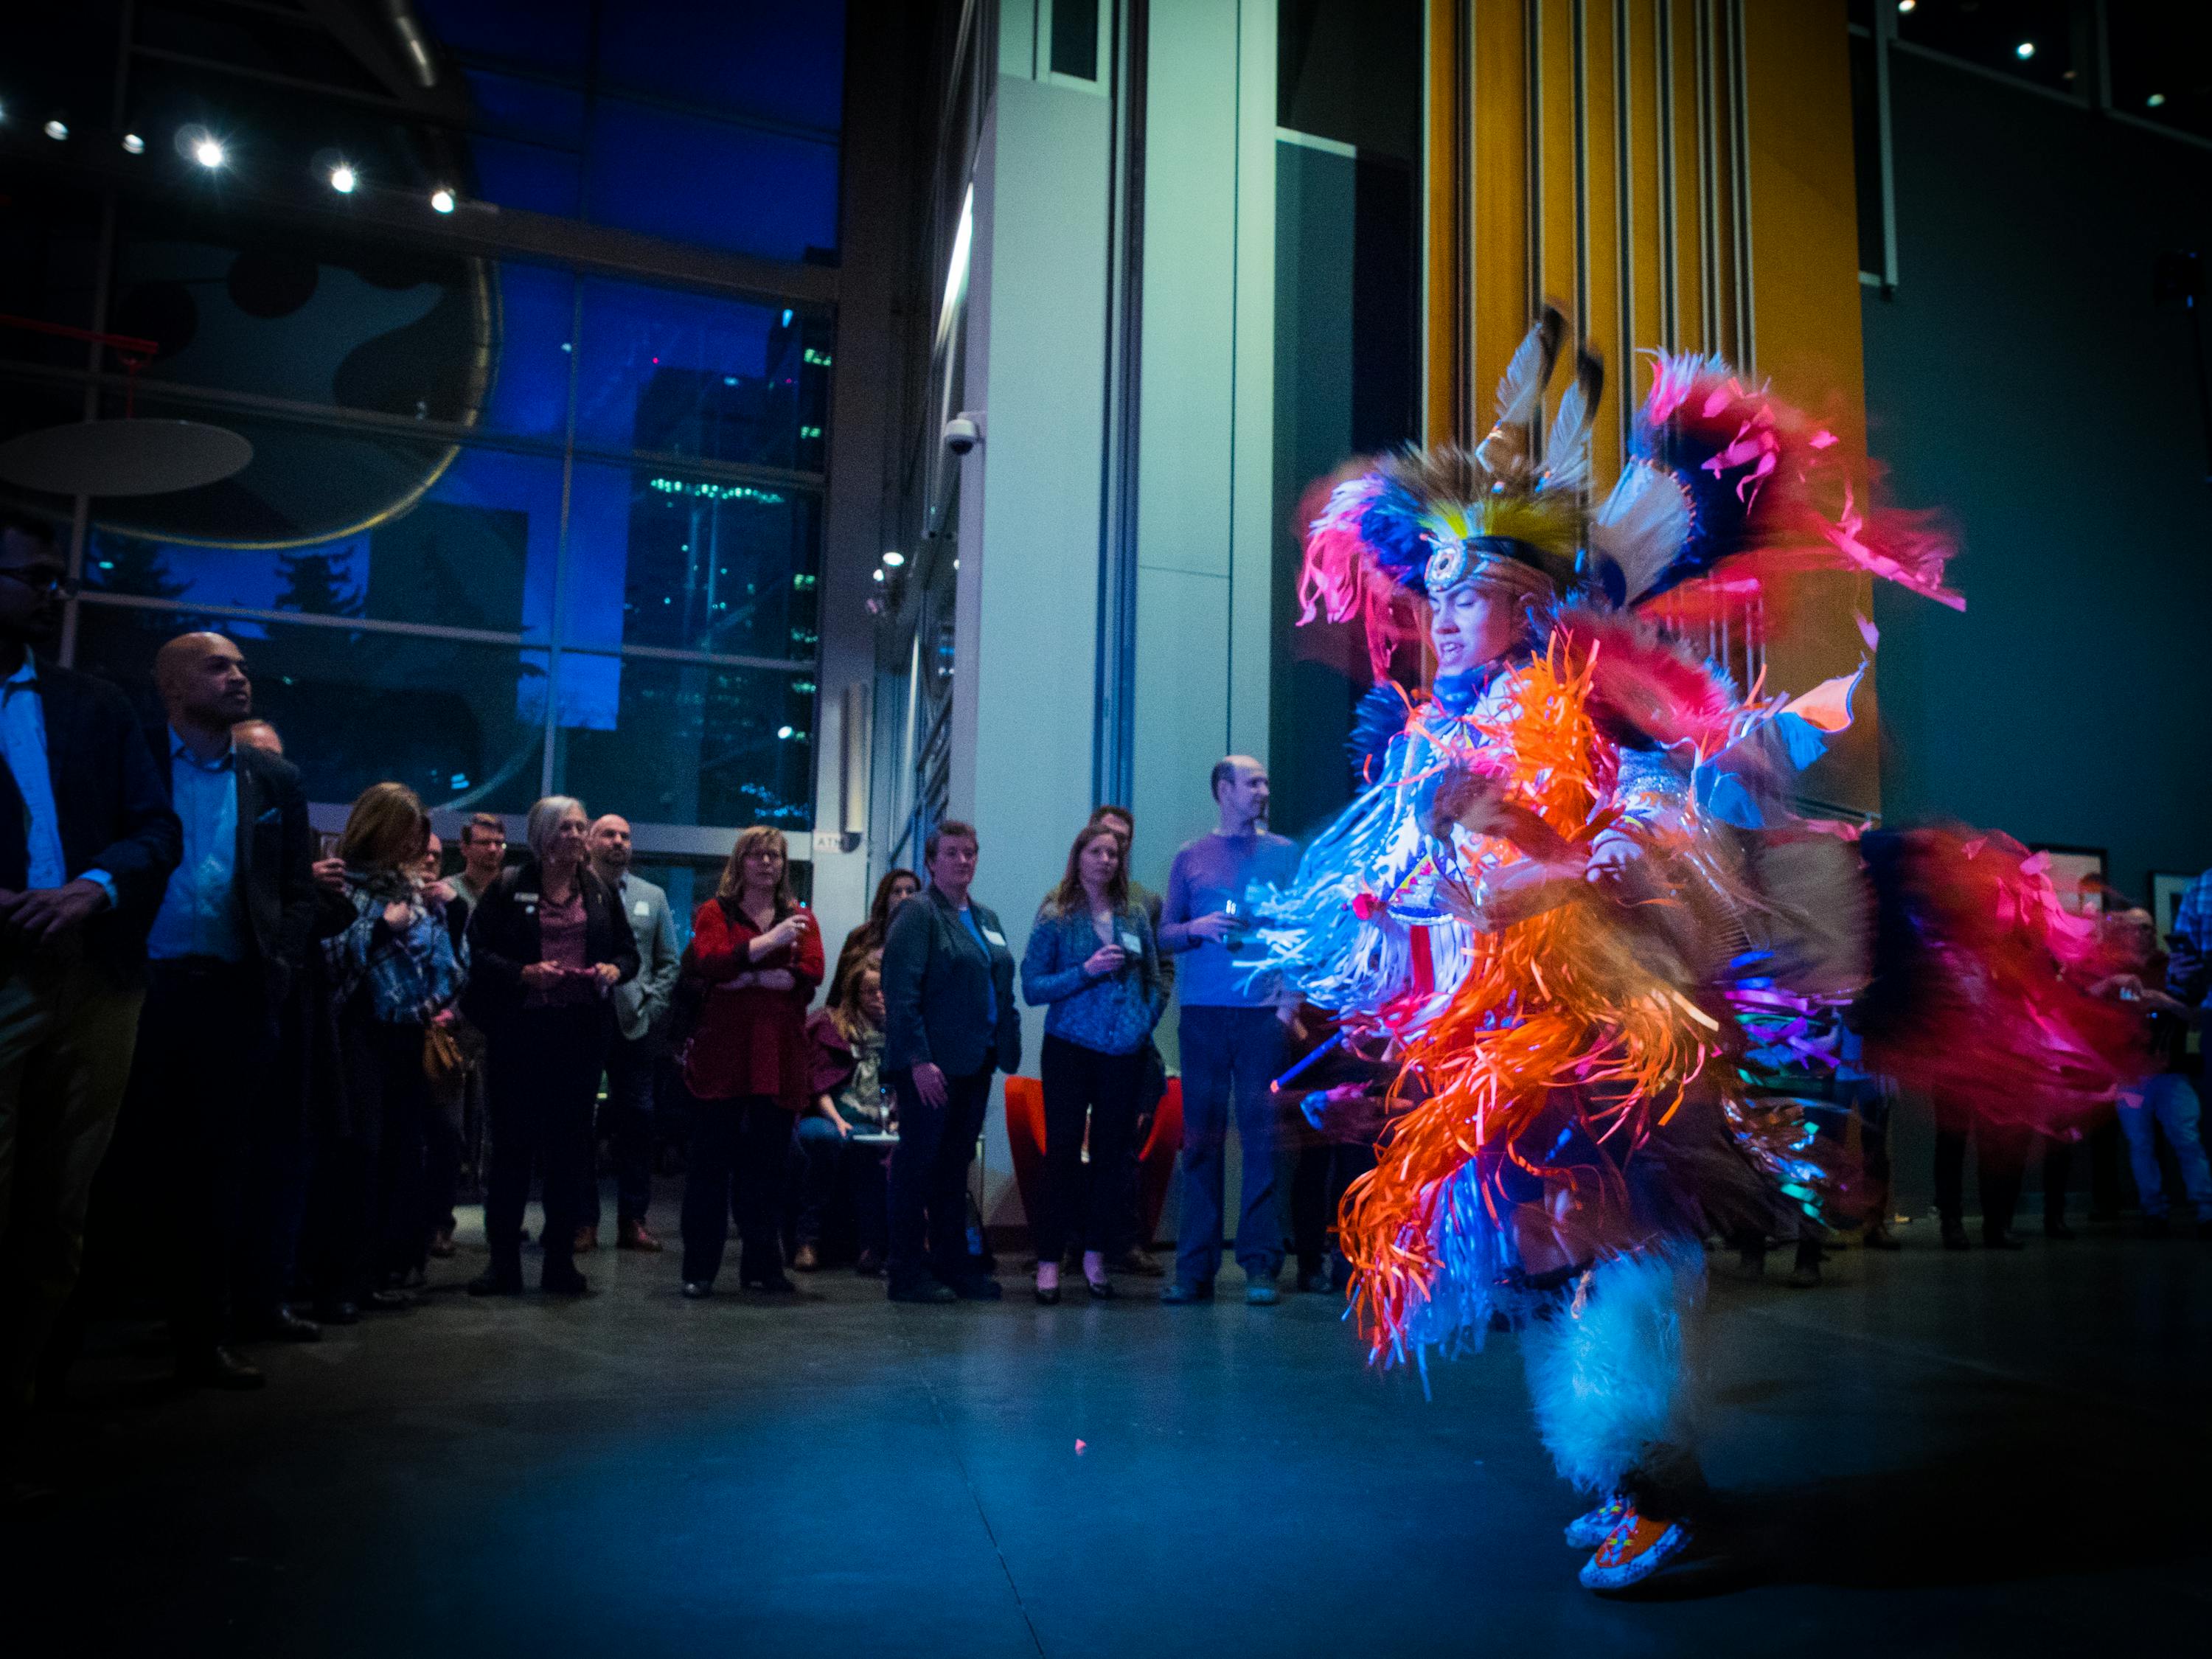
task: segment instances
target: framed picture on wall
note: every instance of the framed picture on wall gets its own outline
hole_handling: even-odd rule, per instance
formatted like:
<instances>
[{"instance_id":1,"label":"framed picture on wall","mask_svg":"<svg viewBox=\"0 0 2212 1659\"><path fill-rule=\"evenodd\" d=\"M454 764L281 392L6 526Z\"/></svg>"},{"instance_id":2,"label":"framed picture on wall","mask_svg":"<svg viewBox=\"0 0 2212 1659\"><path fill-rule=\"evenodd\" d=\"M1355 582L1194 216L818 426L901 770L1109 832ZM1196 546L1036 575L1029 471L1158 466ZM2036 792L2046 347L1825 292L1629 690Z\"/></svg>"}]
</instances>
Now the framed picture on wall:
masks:
<instances>
[{"instance_id":1,"label":"framed picture on wall","mask_svg":"<svg viewBox=\"0 0 2212 1659\"><path fill-rule=\"evenodd\" d=\"M2108 884L2106 851L2102 848L2057 844L2033 843L2032 850L2050 855L2048 872L2064 908L2075 915L2102 915L2106 908L2106 895Z\"/></svg>"},{"instance_id":2,"label":"framed picture on wall","mask_svg":"<svg viewBox=\"0 0 2212 1659\"><path fill-rule=\"evenodd\" d=\"M2180 898L2196 876L2188 873L2154 871L2149 873L2148 884L2148 902L2155 923L2158 939L2161 948L2167 948Z\"/></svg>"}]
</instances>

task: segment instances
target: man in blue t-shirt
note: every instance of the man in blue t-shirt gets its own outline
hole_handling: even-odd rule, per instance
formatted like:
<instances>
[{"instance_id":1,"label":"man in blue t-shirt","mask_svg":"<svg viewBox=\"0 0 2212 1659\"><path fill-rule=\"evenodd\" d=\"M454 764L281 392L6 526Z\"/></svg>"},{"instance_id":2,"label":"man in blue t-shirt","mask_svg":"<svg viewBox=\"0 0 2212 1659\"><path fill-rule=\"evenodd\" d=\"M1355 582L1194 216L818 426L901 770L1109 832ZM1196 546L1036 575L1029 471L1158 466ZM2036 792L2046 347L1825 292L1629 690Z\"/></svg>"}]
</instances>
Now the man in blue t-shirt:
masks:
<instances>
[{"instance_id":1,"label":"man in blue t-shirt","mask_svg":"<svg viewBox=\"0 0 2212 1659\"><path fill-rule=\"evenodd\" d=\"M1161 1292L1164 1303L1181 1304L1210 1300L1223 1249L1225 1142L1232 1104L1243 1154L1242 1205L1234 1243L1249 1304L1273 1305L1283 1253L1274 1179L1274 1102L1268 1087L1283 1063L1287 1007L1278 985L1249 971L1260 955L1250 940L1255 896L1293 879L1299 860L1292 842L1264 830L1270 787L1265 766L1248 756L1230 756L1217 764L1211 776L1219 827L1179 848L1171 866L1158 931L1161 951L1177 954L1183 1124L1182 1203L1176 1279Z\"/></svg>"}]
</instances>

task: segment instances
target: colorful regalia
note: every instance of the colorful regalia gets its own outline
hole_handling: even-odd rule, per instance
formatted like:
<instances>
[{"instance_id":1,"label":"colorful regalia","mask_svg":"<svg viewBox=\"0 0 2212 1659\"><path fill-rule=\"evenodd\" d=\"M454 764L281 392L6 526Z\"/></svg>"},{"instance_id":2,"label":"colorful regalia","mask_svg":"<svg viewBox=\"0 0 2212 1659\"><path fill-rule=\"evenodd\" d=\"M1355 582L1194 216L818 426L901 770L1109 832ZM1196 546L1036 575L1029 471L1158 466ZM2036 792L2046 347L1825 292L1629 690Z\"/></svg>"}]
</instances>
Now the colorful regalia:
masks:
<instances>
[{"instance_id":1,"label":"colorful regalia","mask_svg":"<svg viewBox=\"0 0 2212 1659\"><path fill-rule=\"evenodd\" d=\"M1523 649L1472 687L1414 702L1373 784L1313 846L1296 892L1271 908L1270 961L1350 1030L1387 1036L1400 1062L1376 1168L1347 1192L1340 1224L1359 1322L1382 1361L1480 1341L1497 1325L1520 1330L1539 1428L1561 1472L1597 1502L1569 1535L1596 1552L1582 1576L1598 1589L1633 1584L1687 1547L1699 1490L1687 1365L1708 1236L1769 1233L1850 1215L1853 1176L1809 1127L1788 1079L1830 1066L1841 1021L1863 1033L1869 1064L1971 1115L2062 1125L2112 1097L2127 1077L2129 1018L2081 988L2090 925L2063 911L2039 860L2002 836L1942 830L1868 833L1796 816L1795 776L1847 721L1854 675L1792 698L1743 693L1681 638L1721 605L1765 600L1777 574L1817 567L1862 570L1955 605L1942 574L1950 546L1925 518L1873 508L1826 432L1709 358L1661 357L1623 477L1588 526L1571 574L1533 617ZM1402 459L1338 488L1311 532L1308 582L1334 618L1364 616L1371 649L1391 641L1370 595L1417 566L1428 583L1467 556L1468 528L1435 491L1400 514L1378 511L1401 480L1437 471ZM1501 430L1534 413L1547 357L1501 386ZM1585 424L1595 398L1587 376L1562 418ZM1560 483L1524 469L1560 522Z\"/></svg>"}]
</instances>

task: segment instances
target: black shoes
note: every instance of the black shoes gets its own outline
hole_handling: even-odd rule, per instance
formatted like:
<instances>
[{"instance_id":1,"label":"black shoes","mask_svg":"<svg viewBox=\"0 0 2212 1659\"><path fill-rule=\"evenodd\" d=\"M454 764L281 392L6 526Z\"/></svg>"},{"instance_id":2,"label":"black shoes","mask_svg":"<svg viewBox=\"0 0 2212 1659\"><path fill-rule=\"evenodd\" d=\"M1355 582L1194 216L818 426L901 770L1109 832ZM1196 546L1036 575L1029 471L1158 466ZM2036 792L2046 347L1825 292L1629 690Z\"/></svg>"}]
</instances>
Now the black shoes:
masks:
<instances>
[{"instance_id":1,"label":"black shoes","mask_svg":"<svg viewBox=\"0 0 2212 1659\"><path fill-rule=\"evenodd\" d=\"M1967 1251L1972 1247L1962 1224L1947 1221L1942 1224L1941 1235L1942 1249L1953 1251Z\"/></svg>"},{"instance_id":2,"label":"black shoes","mask_svg":"<svg viewBox=\"0 0 2212 1659\"><path fill-rule=\"evenodd\" d=\"M1040 1305L1048 1306L1058 1305L1061 1300L1061 1291L1057 1285L1048 1287L1039 1284L1034 1290L1035 1301Z\"/></svg>"},{"instance_id":3,"label":"black shoes","mask_svg":"<svg viewBox=\"0 0 2212 1659\"><path fill-rule=\"evenodd\" d=\"M795 1294L798 1288L794 1282L780 1270L763 1274L750 1274L744 1273L741 1268L740 1279L741 1287L746 1290L776 1295Z\"/></svg>"},{"instance_id":4,"label":"black shoes","mask_svg":"<svg viewBox=\"0 0 2212 1659\"><path fill-rule=\"evenodd\" d=\"M925 1274L908 1280L890 1279L887 1289L887 1299L896 1302L945 1304L961 1299L957 1291L931 1275Z\"/></svg>"},{"instance_id":5,"label":"black shoes","mask_svg":"<svg viewBox=\"0 0 2212 1659\"><path fill-rule=\"evenodd\" d=\"M1003 1298L1003 1288L996 1279L987 1273L975 1272L954 1282L951 1287L958 1299L965 1301L997 1301Z\"/></svg>"},{"instance_id":6,"label":"black shoes","mask_svg":"<svg viewBox=\"0 0 2212 1659\"><path fill-rule=\"evenodd\" d=\"M523 1285L519 1274L508 1274L492 1268L467 1282L466 1290L471 1297L520 1297L523 1292Z\"/></svg>"},{"instance_id":7,"label":"black shoes","mask_svg":"<svg viewBox=\"0 0 2212 1659\"><path fill-rule=\"evenodd\" d=\"M1095 1301L1107 1301L1118 1298L1118 1292L1111 1279L1091 1279L1086 1278L1085 1282L1088 1294Z\"/></svg>"},{"instance_id":8,"label":"black shoes","mask_svg":"<svg viewBox=\"0 0 2212 1659\"><path fill-rule=\"evenodd\" d=\"M2075 1231L2062 1219L2047 1219L2044 1225L2044 1235L2051 1240L2068 1241L2076 1237Z\"/></svg>"},{"instance_id":9,"label":"black shoes","mask_svg":"<svg viewBox=\"0 0 2212 1659\"><path fill-rule=\"evenodd\" d=\"M351 1326L359 1323L362 1315L358 1304L348 1297L319 1298L314 1304L315 1320L322 1326Z\"/></svg>"},{"instance_id":10,"label":"black shoes","mask_svg":"<svg viewBox=\"0 0 2212 1659\"><path fill-rule=\"evenodd\" d=\"M712 1297L714 1287L711 1280L686 1280L682 1283L681 1294L685 1300L702 1300Z\"/></svg>"},{"instance_id":11,"label":"black shoes","mask_svg":"<svg viewBox=\"0 0 2212 1659\"><path fill-rule=\"evenodd\" d=\"M571 1265L549 1261L541 1277L541 1290L547 1293L572 1297L580 1297L588 1292L588 1279Z\"/></svg>"},{"instance_id":12,"label":"black shoes","mask_svg":"<svg viewBox=\"0 0 2212 1659\"><path fill-rule=\"evenodd\" d=\"M249 1391L263 1388L267 1381L264 1373L220 1345L212 1345L192 1353L179 1355L176 1370L177 1380L186 1387L215 1389L228 1391Z\"/></svg>"}]
</instances>

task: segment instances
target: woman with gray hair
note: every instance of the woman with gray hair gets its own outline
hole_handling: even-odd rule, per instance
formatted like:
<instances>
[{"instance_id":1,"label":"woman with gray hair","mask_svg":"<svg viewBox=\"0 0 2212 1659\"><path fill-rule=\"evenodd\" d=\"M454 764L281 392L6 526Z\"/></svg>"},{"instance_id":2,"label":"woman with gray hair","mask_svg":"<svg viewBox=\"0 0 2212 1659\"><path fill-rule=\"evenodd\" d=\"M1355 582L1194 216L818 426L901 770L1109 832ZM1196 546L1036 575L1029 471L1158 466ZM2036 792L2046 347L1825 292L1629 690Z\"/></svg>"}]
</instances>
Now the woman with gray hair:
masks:
<instances>
[{"instance_id":1,"label":"woman with gray hair","mask_svg":"<svg viewBox=\"0 0 2212 1659\"><path fill-rule=\"evenodd\" d=\"M500 874L478 901L468 927L473 974L465 1008L487 1036L487 1103L491 1144L486 1207L489 1267L468 1286L473 1295L515 1295L522 1290L520 1243L532 1163L543 1158L544 1209L543 1290L580 1296L588 1286L572 1261L576 1231L585 1217L592 1168L592 1112L611 1029L610 991L638 973L640 960L632 929L586 859L587 818L577 799L554 795L536 802L526 818L527 859Z\"/></svg>"}]
</instances>

